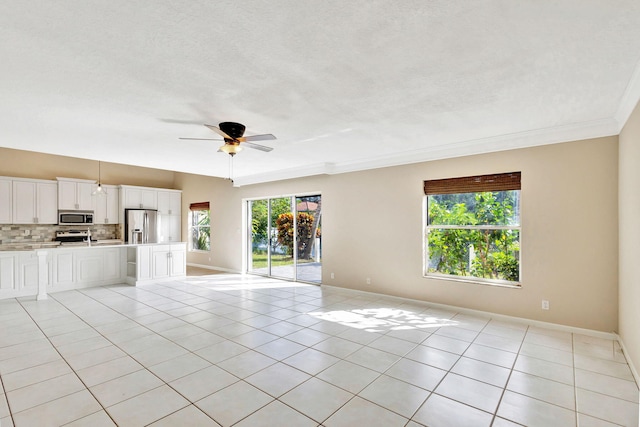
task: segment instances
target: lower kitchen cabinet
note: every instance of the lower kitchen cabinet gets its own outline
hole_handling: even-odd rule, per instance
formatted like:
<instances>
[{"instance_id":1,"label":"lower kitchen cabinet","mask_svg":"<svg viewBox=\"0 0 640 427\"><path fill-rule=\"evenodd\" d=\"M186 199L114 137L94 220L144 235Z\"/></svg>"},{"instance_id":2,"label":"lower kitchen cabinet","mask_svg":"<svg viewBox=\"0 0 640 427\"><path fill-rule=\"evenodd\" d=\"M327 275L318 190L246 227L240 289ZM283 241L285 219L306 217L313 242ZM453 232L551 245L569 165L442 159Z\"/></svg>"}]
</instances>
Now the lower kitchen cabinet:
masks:
<instances>
[{"instance_id":1,"label":"lower kitchen cabinet","mask_svg":"<svg viewBox=\"0 0 640 427\"><path fill-rule=\"evenodd\" d=\"M17 255L12 253L0 253L0 296L14 292L16 283L16 268L17 270L16 259Z\"/></svg>"},{"instance_id":2,"label":"lower kitchen cabinet","mask_svg":"<svg viewBox=\"0 0 640 427\"><path fill-rule=\"evenodd\" d=\"M161 244L141 245L127 249L127 282L131 284L137 284L149 281L161 280L178 277L182 277L186 275L186 243L175 243L173 244Z\"/></svg>"},{"instance_id":3,"label":"lower kitchen cabinet","mask_svg":"<svg viewBox=\"0 0 640 427\"><path fill-rule=\"evenodd\" d=\"M104 272L103 266L104 262L104 255L103 250L97 249L93 250L77 251L75 261L77 282L88 284L98 282L103 280Z\"/></svg>"},{"instance_id":4,"label":"lower kitchen cabinet","mask_svg":"<svg viewBox=\"0 0 640 427\"><path fill-rule=\"evenodd\" d=\"M52 292L122 283L136 284L149 283L160 280L186 276L186 243L136 245L82 248L60 248L48 250L16 251L0 251L0 299L45 294L44 287L48 292ZM42 279L42 288L37 287Z\"/></svg>"},{"instance_id":5,"label":"lower kitchen cabinet","mask_svg":"<svg viewBox=\"0 0 640 427\"><path fill-rule=\"evenodd\" d=\"M57 289L59 287L70 287L75 283L74 276L74 251L64 251L56 250L51 256L51 260L50 264L51 268L51 279L49 282L50 287Z\"/></svg>"},{"instance_id":6,"label":"lower kitchen cabinet","mask_svg":"<svg viewBox=\"0 0 640 427\"><path fill-rule=\"evenodd\" d=\"M104 251L103 264L103 276L104 280L111 281L116 281L122 278L123 252L122 248L104 248L103 251Z\"/></svg>"},{"instance_id":7,"label":"lower kitchen cabinet","mask_svg":"<svg viewBox=\"0 0 640 427\"><path fill-rule=\"evenodd\" d=\"M186 276L186 244L182 243L183 244L171 244L171 276L174 277Z\"/></svg>"},{"instance_id":8,"label":"lower kitchen cabinet","mask_svg":"<svg viewBox=\"0 0 640 427\"><path fill-rule=\"evenodd\" d=\"M122 247L94 248L70 249L53 249L49 257L50 275L48 290L54 291L120 283L124 281L123 274L126 248Z\"/></svg>"},{"instance_id":9,"label":"lower kitchen cabinet","mask_svg":"<svg viewBox=\"0 0 640 427\"><path fill-rule=\"evenodd\" d=\"M127 283L134 284L141 281L151 280L153 276L152 271L152 250L151 246L143 245L138 246L126 247L127 255Z\"/></svg>"},{"instance_id":10,"label":"lower kitchen cabinet","mask_svg":"<svg viewBox=\"0 0 640 427\"><path fill-rule=\"evenodd\" d=\"M23 296L36 294L38 289L38 258L32 250L28 252L14 252L0 253L0 298L6 298Z\"/></svg>"},{"instance_id":11,"label":"lower kitchen cabinet","mask_svg":"<svg viewBox=\"0 0 640 427\"><path fill-rule=\"evenodd\" d=\"M26 291L27 294L33 293L37 293L38 285L38 274L39 268L37 255L30 253L22 253L18 255L18 265L19 269L18 274L18 288Z\"/></svg>"},{"instance_id":12,"label":"lower kitchen cabinet","mask_svg":"<svg viewBox=\"0 0 640 427\"><path fill-rule=\"evenodd\" d=\"M153 278L157 279L161 279L170 277L171 263L170 257L171 257L170 245L159 245L153 247L152 252L152 264Z\"/></svg>"}]
</instances>

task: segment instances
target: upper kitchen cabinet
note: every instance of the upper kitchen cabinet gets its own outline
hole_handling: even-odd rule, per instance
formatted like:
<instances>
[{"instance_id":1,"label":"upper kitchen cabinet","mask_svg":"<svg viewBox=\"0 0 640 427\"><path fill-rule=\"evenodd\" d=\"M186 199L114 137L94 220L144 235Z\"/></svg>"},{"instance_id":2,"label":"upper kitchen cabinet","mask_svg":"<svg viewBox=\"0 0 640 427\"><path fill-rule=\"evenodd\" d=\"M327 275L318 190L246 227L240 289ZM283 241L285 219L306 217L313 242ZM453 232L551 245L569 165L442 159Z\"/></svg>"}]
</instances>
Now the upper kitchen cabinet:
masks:
<instances>
[{"instance_id":1,"label":"upper kitchen cabinet","mask_svg":"<svg viewBox=\"0 0 640 427\"><path fill-rule=\"evenodd\" d=\"M37 180L29 179L14 179L12 183L13 195L12 193L13 200L12 211L14 224L58 224L57 214L58 208L58 186L56 181Z\"/></svg>"},{"instance_id":2,"label":"upper kitchen cabinet","mask_svg":"<svg viewBox=\"0 0 640 427\"><path fill-rule=\"evenodd\" d=\"M2 177L0 180L0 224L12 224L12 179Z\"/></svg>"},{"instance_id":3,"label":"upper kitchen cabinet","mask_svg":"<svg viewBox=\"0 0 640 427\"><path fill-rule=\"evenodd\" d=\"M95 181L64 178L57 178L58 182L58 206L60 210L83 210L87 211L93 209L92 203L92 194L95 185Z\"/></svg>"},{"instance_id":4,"label":"upper kitchen cabinet","mask_svg":"<svg viewBox=\"0 0 640 427\"><path fill-rule=\"evenodd\" d=\"M103 195L93 195L94 224L117 224L119 221L119 208L120 190L118 186L112 185L102 185L103 191Z\"/></svg>"},{"instance_id":5,"label":"upper kitchen cabinet","mask_svg":"<svg viewBox=\"0 0 640 427\"><path fill-rule=\"evenodd\" d=\"M157 209L158 205L157 190L152 188L129 186L122 185L120 188L120 194L123 209Z\"/></svg>"},{"instance_id":6,"label":"upper kitchen cabinet","mask_svg":"<svg viewBox=\"0 0 640 427\"><path fill-rule=\"evenodd\" d=\"M158 208L160 228L159 242L163 243L168 242L177 242L181 241L181 198L182 192L179 190L158 190Z\"/></svg>"},{"instance_id":7,"label":"upper kitchen cabinet","mask_svg":"<svg viewBox=\"0 0 640 427\"><path fill-rule=\"evenodd\" d=\"M157 192L157 205L158 213L162 215L181 215L181 190L162 190Z\"/></svg>"}]
</instances>

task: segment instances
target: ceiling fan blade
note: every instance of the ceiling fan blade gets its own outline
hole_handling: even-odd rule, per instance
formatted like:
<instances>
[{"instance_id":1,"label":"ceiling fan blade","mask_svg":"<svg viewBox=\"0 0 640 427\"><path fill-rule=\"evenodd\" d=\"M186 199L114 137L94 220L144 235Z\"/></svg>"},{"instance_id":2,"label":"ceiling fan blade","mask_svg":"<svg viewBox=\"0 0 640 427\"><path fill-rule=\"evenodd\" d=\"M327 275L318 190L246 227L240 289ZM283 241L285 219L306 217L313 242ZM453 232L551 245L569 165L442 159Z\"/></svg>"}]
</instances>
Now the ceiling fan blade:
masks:
<instances>
[{"instance_id":1,"label":"ceiling fan blade","mask_svg":"<svg viewBox=\"0 0 640 427\"><path fill-rule=\"evenodd\" d=\"M254 135L243 137L237 138L237 140L242 142L249 141L258 141L273 140L277 139L274 135L270 134L265 134L261 135Z\"/></svg>"},{"instance_id":2,"label":"ceiling fan blade","mask_svg":"<svg viewBox=\"0 0 640 427\"><path fill-rule=\"evenodd\" d=\"M197 125L202 125L202 121L187 120L171 119L165 119L159 118L161 119L157 119L162 122L176 124Z\"/></svg>"},{"instance_id":3,"label":"ceiling fan blade","mask_svg":"<svg viewBox=\"0 0 640 427\"><path fill-rule=\"evenodd\" d=\"M223 139L217 138L195 138L183 137L178 138L181 140L205 140L216 141L220 141Z\"/></svg>"},{"instance_id":4,"label":"ceiling fan blade","mask_svg":"<svg viewBox=\"0 0 640 427\"><path fill-rule=\"evenodd\" d=\"M273 150L273 148L261 145L256 144L249 142L244 142L243 141L242 146L247 146L245 147L256 149L265 152L269 152Z\"/></svg>"},{"instance_id":5,"label":"ceiling fan blade","mask_svg":"<svg viewBox=\"0 0 640 427\"><path fill-rule=\"evenodd\" d=\"M221 130L217 127L212 125L204 124L206 127L222 136L223 138L232 140L235 138L233 138Z\"/></svg>"}]
</instances>

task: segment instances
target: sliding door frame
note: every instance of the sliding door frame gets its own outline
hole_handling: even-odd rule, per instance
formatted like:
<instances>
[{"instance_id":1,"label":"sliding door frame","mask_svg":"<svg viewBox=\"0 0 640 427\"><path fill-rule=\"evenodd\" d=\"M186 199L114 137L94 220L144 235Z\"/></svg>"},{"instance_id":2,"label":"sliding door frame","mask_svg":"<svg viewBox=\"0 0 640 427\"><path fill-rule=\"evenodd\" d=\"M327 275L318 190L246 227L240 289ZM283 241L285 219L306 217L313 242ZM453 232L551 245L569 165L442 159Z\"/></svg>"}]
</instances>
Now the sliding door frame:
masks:
<instances>
[{"instance_id":1,"label":"sliding door frame","mask_svg":"<svg viewBox=\"0 0 640 427\"><path fill-rule=\"evenodd\" d=\"M322 192L313 192L297 193L264 197L247 198L242 200L242 213L244 225L242 238L243 242L242 249L243 253L242 268L243 273L283 279L319 285L322 282L307 282L298 279L297 220L298 213L297 208L297 198L301 198L313 196L318 196L322 199ZM292 259L293 265L293 278L289 278L273 275L271 261L272 250L271 239L271 200L282 198L289 198L293 218L294 246L292 251L293 255ZM267 203L267 235L269 236L267 244L267 274L252 271L252 255L253 251L252 242L252 234L251 225L252 211L250 207L251 202L265 200Z\"/></svg>"}]
</instances>

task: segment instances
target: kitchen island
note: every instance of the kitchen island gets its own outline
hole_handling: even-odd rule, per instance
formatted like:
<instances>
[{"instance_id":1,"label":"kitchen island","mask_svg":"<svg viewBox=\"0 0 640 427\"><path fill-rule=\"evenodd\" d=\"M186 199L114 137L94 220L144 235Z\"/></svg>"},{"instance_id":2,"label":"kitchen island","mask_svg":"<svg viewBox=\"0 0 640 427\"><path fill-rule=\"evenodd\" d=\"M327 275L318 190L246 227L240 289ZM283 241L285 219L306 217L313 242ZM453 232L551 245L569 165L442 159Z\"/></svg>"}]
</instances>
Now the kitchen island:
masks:
<instances>
[{"instance_id":1,"label":"kitchen island","mask_svg":"<svg viewBox=\"0 0 640 427\"><path fill-rule=\"evenodd\" d=\"M90 287L124 283L136 285L186 277L186 242L143 244L110 244L102 242L88 246L52 246L26 250L0 250L0 299L37 295L38 299L45 299L48 293Z\"/></svg>"}]
</instances>

